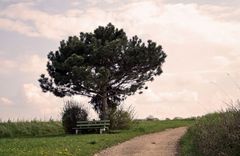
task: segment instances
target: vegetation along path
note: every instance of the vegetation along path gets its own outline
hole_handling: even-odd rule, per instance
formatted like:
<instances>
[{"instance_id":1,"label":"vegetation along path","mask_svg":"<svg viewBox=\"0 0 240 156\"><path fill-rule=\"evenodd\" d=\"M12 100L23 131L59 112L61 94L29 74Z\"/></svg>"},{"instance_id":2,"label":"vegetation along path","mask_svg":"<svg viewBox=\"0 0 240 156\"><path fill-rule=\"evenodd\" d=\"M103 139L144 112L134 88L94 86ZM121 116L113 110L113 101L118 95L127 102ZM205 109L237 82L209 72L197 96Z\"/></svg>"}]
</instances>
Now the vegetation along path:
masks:
<instances>
[{"instance_id":1,"label":"vegetation along path","mask_svg":"<svg viewBox=\"0 0 240 156\"><path fill-rule=\"evenodd\" d=\"M173 156L177 155L177 150L178 142L179 140L186 131L187 127L179 127L181 128L168 129L162 132L155 133L136 137L130 140L102 151L99 153L95 154L95 156L123 156Z\"/></svg>"}]
</instances>

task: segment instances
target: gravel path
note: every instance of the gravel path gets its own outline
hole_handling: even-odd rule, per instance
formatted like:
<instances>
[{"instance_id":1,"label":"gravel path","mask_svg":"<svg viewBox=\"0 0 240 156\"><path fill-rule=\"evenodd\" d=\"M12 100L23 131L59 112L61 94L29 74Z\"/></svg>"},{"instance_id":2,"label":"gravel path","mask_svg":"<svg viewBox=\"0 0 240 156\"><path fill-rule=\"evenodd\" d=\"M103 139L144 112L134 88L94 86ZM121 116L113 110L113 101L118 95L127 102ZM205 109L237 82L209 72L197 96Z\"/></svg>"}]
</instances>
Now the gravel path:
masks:
<instances>
[{"instance_id":1,"label":"gravel path","mask_svg":"<svg viewBox=\"0 0 240 156\"><path fill-rule=\"evenodd\" d=\"M94 155L95 156L176 156L177 154L177 150L178 142L181 137L186 131L187 127L179 127L181 128L170 129L164 130L166 131L136 137L130 140L117 145L106 149Z\"/></svg>"}]
</instances>

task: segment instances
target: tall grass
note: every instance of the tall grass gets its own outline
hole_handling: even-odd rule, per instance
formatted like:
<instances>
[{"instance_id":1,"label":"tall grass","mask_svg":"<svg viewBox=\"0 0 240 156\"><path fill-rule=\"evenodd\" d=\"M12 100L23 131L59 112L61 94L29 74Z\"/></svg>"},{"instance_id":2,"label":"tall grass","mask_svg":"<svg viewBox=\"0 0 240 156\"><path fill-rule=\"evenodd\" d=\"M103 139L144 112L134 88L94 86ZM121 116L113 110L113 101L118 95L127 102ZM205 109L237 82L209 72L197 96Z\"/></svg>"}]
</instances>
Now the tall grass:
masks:
<instances>
[{"instance_id":1,"label":"tall grass","mask_svg":"<svg viewBox=\"0 0 240 156\"><path fill-rule=\"evenodd\" d=\"M182 155L191 156L195 156L199 155L206 156L239 156L240 152L240 104L238 100L238 105L234 107L232 106L225 111L209 114L203 117L196 122L194 126L191 127L181 141L182 147Z\"/></svg>"},{"instance_id":2,"label":"tall grass","mask_svg":"<svg viewBox=\"0 0 240 156\"><path fill-rule=\"evenodd\" d=\"M44 121L35 121L37 120L29 121L23 121L13 122L9 120L9 121L0 123L0 138L7 137L13 137L32 136L44 136L57 135L64 134L64 129L63 131L62 123L59 121L55 121L49 120L48 122Z\"/></svg>"}]
</instances>

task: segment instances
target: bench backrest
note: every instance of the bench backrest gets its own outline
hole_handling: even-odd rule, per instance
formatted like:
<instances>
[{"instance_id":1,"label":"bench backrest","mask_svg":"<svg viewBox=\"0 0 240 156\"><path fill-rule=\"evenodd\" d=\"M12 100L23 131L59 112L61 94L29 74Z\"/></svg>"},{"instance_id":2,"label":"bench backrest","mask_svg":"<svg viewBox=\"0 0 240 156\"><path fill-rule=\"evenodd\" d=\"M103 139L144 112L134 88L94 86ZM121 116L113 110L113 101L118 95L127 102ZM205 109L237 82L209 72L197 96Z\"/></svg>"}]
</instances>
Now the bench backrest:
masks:
<instances>
[{"instance_id":1,"label":"bench backrest","mask_svg":"<svg viewBox=\"0 0 240 156\"><path fill-rule=\"evenodd\" d=\"M105 126L103 127L108 126L106 127L110 126L110 120L94 120L92 121L77 121L77 122L76 126L79 127L86 127L95 126L96 127L97 126L102 127L100 126Z\"/></svg>"}]
</instances>

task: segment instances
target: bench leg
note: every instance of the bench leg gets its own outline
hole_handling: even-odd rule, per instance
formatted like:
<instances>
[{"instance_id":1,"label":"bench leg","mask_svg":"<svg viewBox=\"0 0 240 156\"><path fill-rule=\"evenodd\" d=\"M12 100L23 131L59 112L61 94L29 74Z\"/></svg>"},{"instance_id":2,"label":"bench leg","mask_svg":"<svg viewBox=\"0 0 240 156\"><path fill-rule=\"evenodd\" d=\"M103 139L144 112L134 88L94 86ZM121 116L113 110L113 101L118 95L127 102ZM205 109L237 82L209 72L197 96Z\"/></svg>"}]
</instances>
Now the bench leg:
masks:
<instances>
[{"instance_id":1,"label":"bench leg","mask_svg":"<svg viewBox=\"0 0 240 156\"><path fill-rule=\"evenodd\" d=\"M100 134L102 134L102 132L107 131L105 130L107 129L104 128L100 129Z\"/></svg>"},{"instance_id":2,"label":"bench leg","mask_svg":"<svg viewBox=\"0 0 240 156\"><path fill-rule=\"evenodd\" d=\"M76 128L75 133L78 134L78 129L77 130Z\"/></svg>"}]
</instances>

